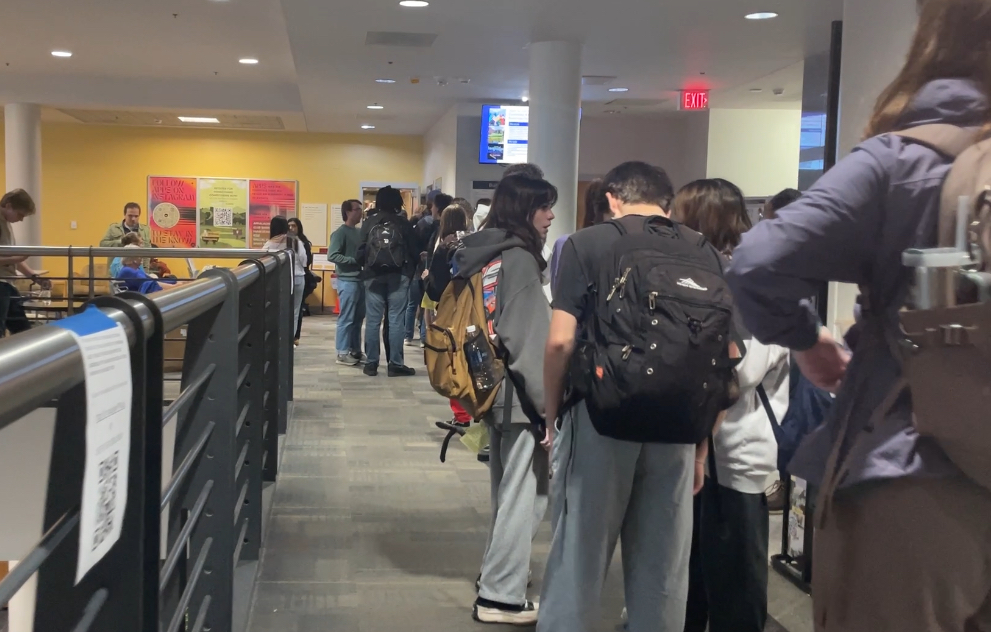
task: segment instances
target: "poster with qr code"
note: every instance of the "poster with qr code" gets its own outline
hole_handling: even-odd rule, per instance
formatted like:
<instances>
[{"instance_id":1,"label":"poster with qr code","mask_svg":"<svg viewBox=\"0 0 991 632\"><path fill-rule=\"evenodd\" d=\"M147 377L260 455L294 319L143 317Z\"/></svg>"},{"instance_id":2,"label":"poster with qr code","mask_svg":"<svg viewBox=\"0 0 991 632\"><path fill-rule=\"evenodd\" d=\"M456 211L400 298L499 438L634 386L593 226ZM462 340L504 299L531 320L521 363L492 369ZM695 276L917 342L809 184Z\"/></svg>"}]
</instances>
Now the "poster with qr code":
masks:
<instances>
[{"instance_id":1,"label":"poster with qr code","mask_svg":"<svg viewBox=\"0 0 991 632\"><path fill-rule=\"evenodd\" d=\"M240 179L209 178L198 178L197 184L198 231L197 242L198 247L215 248L246 248L247 242L248 180Z\"/></svg>"},{"instance_id":2,"label":"poster with qr code","mask_svg":"<svg viewBox=\"0 0 991 632\"><path fill-rule=\"evenodd\" d=\"M73 336L81 352L85 379L86 403L86 451L80 511L79 550L75 581L76 585L109 552L120 537L126 507L131 435L132 389L130 350L124 329L94 306L82 313L56 322L56 326L68 330Z\"/></svg>"}]
</instances>

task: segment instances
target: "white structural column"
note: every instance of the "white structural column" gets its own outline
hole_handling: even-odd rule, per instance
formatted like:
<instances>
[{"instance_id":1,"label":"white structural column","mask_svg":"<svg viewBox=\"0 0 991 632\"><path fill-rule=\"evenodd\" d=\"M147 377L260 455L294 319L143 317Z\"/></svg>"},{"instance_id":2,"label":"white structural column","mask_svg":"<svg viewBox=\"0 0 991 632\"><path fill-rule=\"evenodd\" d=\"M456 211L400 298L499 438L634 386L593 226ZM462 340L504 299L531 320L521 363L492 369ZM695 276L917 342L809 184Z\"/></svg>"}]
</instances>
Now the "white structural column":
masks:
<instances>
[{"instance_id":1,"label":"white structural column","mask_svg":"<svg viewBox=\"0 0 991 632\"><path fill-rule=\"evenodd\" d=\"M844 0L839 135L839 158L841 159L860 143L878 97L884 88L894 79L904 63L918 19L915 0ZM828 324L844 331L853 321L853 309L858 290L855 286L832 283L830 287Z\"/></svg>"},{"instance_id":2,"label":"white structural column","mask_svg":"<svg viewBox=\"0 0 991 632\"><path fill-rule=\"evenodd\" d=\"M4 191L22 188L32 196L38 208L38 213L13 226L15 238L18 245L41 245L41 185L42 181L41 150L41 108L38 104L12 103L4 106L5 128L5 158L6 178ZM37 269L39 265L35 259L30 264Z\"/></svg>"},{"instance_id":3,"label":"white structural column","mask_svg":"<svg viewBox=\"0 0 991 632\"><path fill-rule=\"evenodd\" d=\"M548 243L553 243L559 236L572 233L576 228L580 110L581 106L581 44L564 41L544 41L530 43L529 132L529 161L543 168L547 180L558 188L559 198L554 210L556 217L550 230Z\"/></svg>"}]
</instances>

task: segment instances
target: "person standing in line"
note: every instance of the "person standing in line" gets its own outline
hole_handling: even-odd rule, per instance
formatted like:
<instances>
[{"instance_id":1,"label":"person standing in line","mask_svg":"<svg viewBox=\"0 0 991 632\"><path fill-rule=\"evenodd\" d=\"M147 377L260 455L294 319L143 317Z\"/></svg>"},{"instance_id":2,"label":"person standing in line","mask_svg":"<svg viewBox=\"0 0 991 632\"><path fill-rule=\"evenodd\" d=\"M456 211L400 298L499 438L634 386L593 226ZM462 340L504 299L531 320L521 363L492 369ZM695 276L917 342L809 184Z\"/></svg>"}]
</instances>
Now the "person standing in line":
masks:
<instances>
[{"instance_id":1,"label":"person standing in line","mask_svg":"<svg viewBox=\"0 0 991 632\"><path fill-rule=\"evenodd\" d=\"M306 253L304 271L304 289L301 299L301 308L297 319L294 339L296 344L298 345L300 338L302 318L305 311L308 315L307 307L305 301L314 290L316 285L311 278L315 278L311 271L311 267L313 262L312 245L310 241L305 235L302 223L298 218L289 218L289 222L290 234L301 242Z\"/></svg>"},{"instance_id":2,"label":"person standing in line","mask_svg":"<svg viewBox=\"0 0 991 632\"><path fill-rule=\"evenodd\" d=\"M747 326L759 340L792 348L803 374L817 386L838 393L825 423L805 438L787 469L819 489L813 587L815 625L817 632L954 632L991 629L991 490L965 474L936 441L915 430L912 393L905 391L902 361L890 341L900 336L900 311L908 303L914 274L901 260L905 249L934 247L938 242L941 195L953 159L927 145L898 134L935 123L974 130L973 138L989 138L991 121L991 0L926 0L921 3L920 20L904 67L879 97L863 141L798 200L745 235L727 276ZM863 327L852 360L805 300L830 281L854 283L870 290L862 314ZM947 397L981 397L977 393L950 392Z\"/></svg>"},{"instance_id":3,"label":"person standing in line","mask_svg":"<svg viewBox=\"0 0 991 632\"><path fill-rule=\"evenodd\" d=\"M769 511L765 488L767 479L777 468L777 444L772 421L763 401L771 407L775 420L781 420L789 406L789 354L784 347L759 343L738 324L747 353L736 369L741 393L740 400L729 409L718 433L714 435L713 453L709 461L709 475L702 491L696 498L685 632L764 632L767 617ZM744 196L736 186L721 180L699 180L681 188L673 203L673 218L704 236L718 250L730 259L743 234L752 227Z\"/></svg>"},{"instance_id":4,"label":"person standing in line","mask_svg":"<svg viewBox=\"0 0 991 632\"><path fill-rule=\"evenodd\" d=\"M294 254L293 261L293 318L292 323L294 327L299 320L305 281L305 273L306 253L301 241L289 234L289 221L281 215L276 215L270 219L270 239L263 245L263 250L272 251L288 250ZM299 344L298 338L294 343L295 347Z\"/></svg>"},{"instance_id":5,"label":"person standing in line","mask_svg":"<svg viewBox=\"0 0 991 632\"><path fill-rule=\"evenodd\" d=\"M356 258L363 268L362 276L365 285L366 313L365 349L368 357L363 373L370 376L377 375L380 356L380 328L384 320L388 323L386 348L389 377L414 376L416 371L404 364L403 338L409 295L410 280L417 266L418 255L414 231L404 212L402 196L398 190L389 185L377 191L375 207L363 223L360 234L361 239Z\"/></svg>"},{"instance_id":6,"label":"person standing in line","mask_svg":"<svg viewBox=\"0 0 991 632\"><path fill-rule=\"evenodd\" d=\"M487 216L493 201L489 198L481 198L478 202L474 212L472 214L471 220L474 233L480 230L482 224Z\"/></svg>"},{"instance_id":7,"label":"person standing in line","mask_svg":"<svg viewBox=\"0 0 991 632\"><path fill-rule=\"evenodd\" d=\"M417 315L420 310L424 292L424 287L421 279L424 272L429 269L429 262L437 241L442 213L453 201L452 197L438 191L431 191L428 195L428 201L430 205L430 213L416 224L414 232L419 255L413 279L410 285L410 293L405 318L405 332L404 345L409 346L415 346L414 333L416 326ZM421 347L425 337L426 321L425 312L420 322L420 331Z\"/></svg>"},{"instance_id":8,"label":"person standing in line","mask_svg":"<svg viewBox=\"0 0 991 632\"><path fill-rule=\"evenodd\" d=\"M455 277L466 278L482 273L483 299L490 316L490 333L506 361L506 374L492 409L481 419L488 427L490 438L490 472L493 517L478 583L478 595L473 608L473 619L485 623L531 625L537 621L538 606L526 599L532 541L547 509L548 456L538 443L546 422L543 413L542 347L550 322L550 308L542 291L543 245L554 216L552 209L557 200L557 190L548 181L513 175L499 182L485 229L462 238L463 247L454 254L452 270Z\"/></svg>"},{"instance_id":9,"label":"person standing in line","mask_svg":"<svg viewBox=\"0 0 991 632\"><path fill-rule=\"evenodd\" d=\"M18 272L40 285L44 289L51 289L51 281L41 278L26 262L27 256L0 256L0 338L8 332L15 334L30 329L30 324L25 313L19 292L11 282ZM36 208L34 201L24 189L15 189L0 197L0 246L12 246L16 245L11 224L21 222L27 217L35 214Z\"/></svg>"},{"instance_id":10,"label":"person standing in line","mask_svg":"<svg viewBox=\"0 0 991 632\"><path fill-rule=\"evenodd\" d=\"M335 266L339 311L336 335L337 364L355 367L365 361L365 356L361 351L361 329L365 314L364 285L360 278L361 266L357 263L356 256L361 240L360 232L357 227L362 218L362 207L360 201L352 199L344 202L341 207L344 223L331 234L327 257Z\"/></svg>"},{"instance_id":11,"label":"person standing in line","mask_svg":"<svg viewBox=\"0 0 991 632\"><path fill-rule=\"evenodd\" d=\"M603 265L613 265L613 249L625 233L612 221L574 233L563 247L544 362L545 414L552 421L564 410L564 423L572 425L571 451L560 469L564 471L564 510L557 523L545 575L538 632L591 632L598 622L602 586L618 540L622 539L623 571L630 632L684 632L693 513L692 496L702 488L708 446L705 439L696 444L626 441L599 434L585 400L564 409L566 375L577 345L580 322L584 332L600 308L595 297L609 294L609 288L598 287ZM638 161L617 166L603 179L603 194L615 219L638 218L645 231L653 225L678 229L667 220L674 189L664 170ZM702 410L710 411L732 402L733 389L716 384L700 400ZM660 409L655 420L636 419L637 427L662 428L673 424ZM709 292L689 277L680 282L688 289ZM543 444L549 448L554 443L553 423ZM709 246L708 260L717 265L718 253ZM732 330L730 340L720 338L734 356ZM623 351L624 362L631 357L632 343ZM599 371L598 380L614 379Z\"/></svg>"}]
</instances>

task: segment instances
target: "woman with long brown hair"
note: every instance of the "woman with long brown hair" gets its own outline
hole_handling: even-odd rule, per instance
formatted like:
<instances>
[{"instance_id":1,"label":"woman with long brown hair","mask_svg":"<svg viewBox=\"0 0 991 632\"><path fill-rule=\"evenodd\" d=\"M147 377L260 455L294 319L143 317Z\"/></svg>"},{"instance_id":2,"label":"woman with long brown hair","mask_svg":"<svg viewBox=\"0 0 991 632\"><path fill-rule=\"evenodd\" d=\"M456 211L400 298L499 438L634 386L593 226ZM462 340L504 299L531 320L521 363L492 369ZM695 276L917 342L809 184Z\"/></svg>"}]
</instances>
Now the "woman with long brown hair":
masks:
<instances>
[{"instance_id":1,"label":"woman with long brown hair","mask_svg":"<svg viewBox=\"0 0 991 632\"><path fill-rule=\"evenodd\" d=\"M896 133L932 123L991 131L991 0L928 0L921 4L920 22L904 68L879 99L864 142L820 179L803 197L743 236L727 278L747 325L758 339L792 348L803 374L818 386L839 392L828 420L802 443L788 470L821 490L813 518L817 526L813 589L817 631L954 632L991 629L991 492L963 474L934 441L915 432L911 394L899 388L903 369L889 342L899 335L899 311L906 303L913 277L901 260L904 249L936 245L941 188L952 162L949 157ZM870 304L863 312L864 327L852 359L820 322L806 301L827 281L855 283L869 290Z\"/></svg>"}]
</instances>

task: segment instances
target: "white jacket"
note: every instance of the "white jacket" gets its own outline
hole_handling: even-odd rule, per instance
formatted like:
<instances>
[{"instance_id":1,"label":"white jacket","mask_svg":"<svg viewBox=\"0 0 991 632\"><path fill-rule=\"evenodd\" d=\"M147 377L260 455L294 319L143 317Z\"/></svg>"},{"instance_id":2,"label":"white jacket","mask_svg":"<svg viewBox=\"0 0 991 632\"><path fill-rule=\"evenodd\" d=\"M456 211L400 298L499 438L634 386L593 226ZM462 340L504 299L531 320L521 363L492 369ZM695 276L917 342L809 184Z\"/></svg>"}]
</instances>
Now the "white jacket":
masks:
<instances>
[{"instance_id":1,"label":"white jacket","mask_svg":"<svg viewBox=\"0 0 991 632\"><path fill-rule=\"evenodd\" d=\"M478 205L476 212L472 219L474 230L474 232L480 231L482 222L486 219L490 210L490 206L484 205Z\"/></svg>"},{"instance_id":2,"label":"white jacket","mask_svg":"<svg viewBox=\"0 0 991 632\"><path fill-rule=\"evenodd\" d=\"M715 458L719 484L742 493L757 494L765 492L767 477L777 469L777 444L771 423L756 390L758 385L763 384L772 408L779 423L784 417L789 405L789 350L777 345L765 345L752 338L745 341L746 355L737 369L741 392L740 400L727 411L726 418L714 438Z\"/></svg>"}]
</instances>

